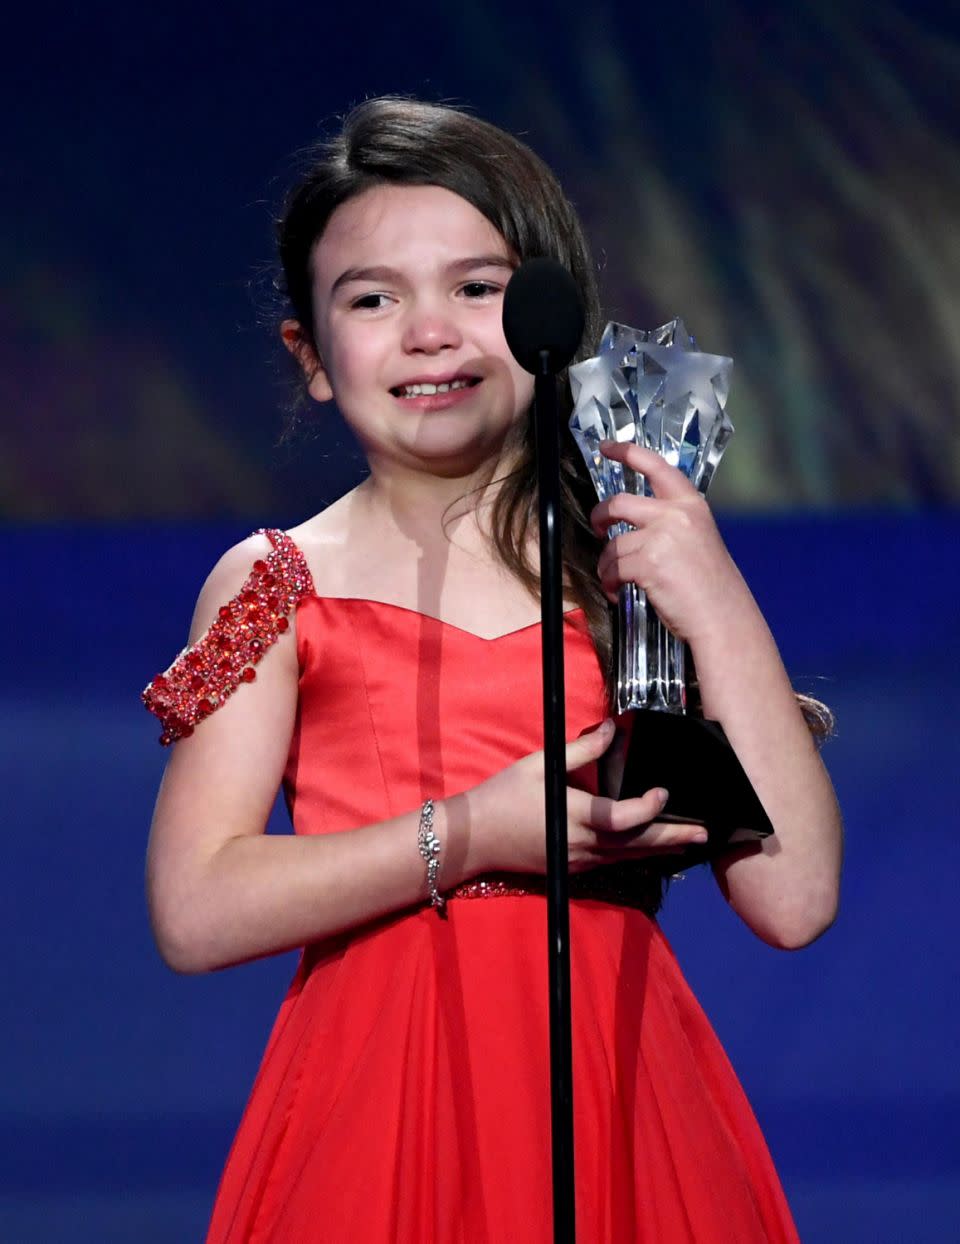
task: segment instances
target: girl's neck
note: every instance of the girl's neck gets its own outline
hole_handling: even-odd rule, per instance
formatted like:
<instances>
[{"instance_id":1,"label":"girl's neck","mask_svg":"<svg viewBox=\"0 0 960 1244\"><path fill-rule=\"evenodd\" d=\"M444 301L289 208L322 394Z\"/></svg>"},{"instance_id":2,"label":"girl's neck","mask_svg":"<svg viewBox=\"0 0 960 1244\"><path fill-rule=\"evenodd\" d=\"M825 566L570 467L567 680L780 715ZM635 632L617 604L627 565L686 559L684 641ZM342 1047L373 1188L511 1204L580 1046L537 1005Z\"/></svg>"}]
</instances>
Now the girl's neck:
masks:
<instances>
[{"instance_id":1,"label":"girl's neck","mask_svg":"<svg viewBox=\"0 0 960 1244\"><path fill-rule=\"evenodd\" d=\"M503 477L510 468L500 463L489 464L480 471L464 477L446 477L392 468L386 471L371 461L371 475L357 488L356 495L371 521L388 524L417 544L429 544L439 538L448 538L452 531L473 528L485 536L490 535L489 513Z\"/></svg>"}]
</instances>

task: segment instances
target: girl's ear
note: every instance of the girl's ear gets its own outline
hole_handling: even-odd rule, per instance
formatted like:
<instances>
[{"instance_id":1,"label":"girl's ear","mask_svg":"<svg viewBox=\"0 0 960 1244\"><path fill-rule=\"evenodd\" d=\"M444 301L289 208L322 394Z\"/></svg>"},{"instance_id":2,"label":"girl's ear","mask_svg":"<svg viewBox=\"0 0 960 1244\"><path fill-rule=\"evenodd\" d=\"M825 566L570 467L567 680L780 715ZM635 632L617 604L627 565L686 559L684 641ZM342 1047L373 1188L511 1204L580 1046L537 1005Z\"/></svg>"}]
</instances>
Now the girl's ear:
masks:
<instances>
[{"instance_id":1,"label":"girl's ear","mask_svg":"<svg viewBox=\"0 0 960 1244\"><path fill-rule=\"evenodd\" d=\"M308 391L313 399L319 403L330 401L333 397L333 392L323 363L312 344L305 335L299 321L288 319L282 322L280 332L284 345L297 361L305 377Z\"/></svg>"}]
</instances>

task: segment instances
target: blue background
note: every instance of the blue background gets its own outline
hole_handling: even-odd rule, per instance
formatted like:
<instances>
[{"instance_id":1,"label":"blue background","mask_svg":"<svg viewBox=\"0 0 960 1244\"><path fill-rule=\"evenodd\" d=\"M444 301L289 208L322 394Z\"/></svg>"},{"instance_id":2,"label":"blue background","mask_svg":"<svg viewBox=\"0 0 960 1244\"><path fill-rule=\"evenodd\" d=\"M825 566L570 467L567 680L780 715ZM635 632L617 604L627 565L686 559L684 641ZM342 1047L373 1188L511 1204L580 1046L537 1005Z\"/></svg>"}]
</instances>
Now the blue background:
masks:
<instances>
[{"instance_id":1,"label":"blue background","mask_svg":"<svg viewBox=\"0 0 960 1244\"><path fill-rule=\"evenodd\" d=\"M181 644L193 597L212 560L244 529L221 525L8 531L0 785L7 803L4 924L8 1018L0 1034L4 1078L0 1173L0 1238L15 1241L179 1241L199 1238L219 1170L292 966L289 956L201 978L177 978L161 965L151 944L142 898L143 840L163 759L154 722L137 702L136 691ZM956 824L954 708L960 687L952 652L960 620L954 569L960 524L953 515L863 513L846 516L725 517L723 531L772 622L797 685L820 694L836 708L840 732L826 750L847 819L848 851L841 918L820 943L792 955L767 949L738 923L704 871L673 885L663 922L760 1115L807 1241L943 1241L955 1237L960 1188L956 880L960 863Z\"/></svg>"},{"instance_id":2,"label":"blue background","mask_svg":"<svg viewBox=\"0 0 960 1244\"><path fill-rule=\"evenodd\" d=\"M758 1111L807 1242L931 1243L960 1238L960 1087L956 956L958 639L960 260L954 237L960 208L960 15L955 5L856 0L698 0L643 14L620 5L463 0L455 7L418 3L365 12L359 31L353 9L169 3L138 8L97 0L82 7L23 6L5 18L0 87L0 483L6 593L0 616L0 789L4 803L5 1014L0 1037L0 1240L26 1244L199 1240L221 1165L293 964L289 956L194 980L170 975L153 950L141 892L146 831L163 758L137 692L182 645L197 589L222 550L255 527L298 522L356 481L362 466L334 411L321 413L313 436L277 449L286 392L266 305L272 212L290 175L290 154L354 101L389 90L466 103L526 138L557 167L594 237L609 314L646 328L682 311L705 347L737 358L730 408L738 430L714 487L724 533L770 619L796 684L834 706L840 730L825 752L847 817L848 851L840 921L817 945L794 955L769 950L737 923L704 872L672 887L663 922Z\"/></svg>"}]
</instances>

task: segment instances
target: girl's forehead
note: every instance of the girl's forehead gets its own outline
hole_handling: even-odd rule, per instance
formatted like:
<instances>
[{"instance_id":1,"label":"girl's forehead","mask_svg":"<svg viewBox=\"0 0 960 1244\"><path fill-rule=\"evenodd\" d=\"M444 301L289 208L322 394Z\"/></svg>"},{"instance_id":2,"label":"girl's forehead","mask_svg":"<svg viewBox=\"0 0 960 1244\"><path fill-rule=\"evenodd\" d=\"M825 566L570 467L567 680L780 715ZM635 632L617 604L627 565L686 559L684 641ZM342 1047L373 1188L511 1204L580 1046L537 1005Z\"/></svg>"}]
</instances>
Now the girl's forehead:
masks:
<instances>
[{"instance_id":1,"label":"girl's forehead","mask_svg":"<svg viewBox=\"0 0 960 1244\"><path fill-rule=\"evenodd\" d=\"M330 266L398 262L405 256L419 263L428 255L462 258L474 255L509 255L509 247L497 228L472 204L452 191L433 185L381 185L369 189L341 204L332 214L323 233L314 245L312 259L317 280Z\"/></svg>"}]
</instances>

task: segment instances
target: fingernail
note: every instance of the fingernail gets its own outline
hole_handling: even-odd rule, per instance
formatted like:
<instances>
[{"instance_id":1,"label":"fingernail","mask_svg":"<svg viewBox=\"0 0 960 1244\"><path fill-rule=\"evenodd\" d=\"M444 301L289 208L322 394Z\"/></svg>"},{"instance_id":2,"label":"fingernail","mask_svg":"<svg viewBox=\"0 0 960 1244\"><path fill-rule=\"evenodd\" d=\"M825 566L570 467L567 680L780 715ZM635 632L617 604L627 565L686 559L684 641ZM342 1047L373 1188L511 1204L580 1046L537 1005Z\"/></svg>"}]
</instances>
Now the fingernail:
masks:
<instances>
[{"instance_id":1,"label":"fingernail","mask_svg":"<svg viewBox=\"0 0 960 1244\"><path fill-rule=\"evenodd\" d=\"M667 802L669 798L669 792L664 788L656 788L656 795L662 808Z\"/></svg>"},{"instance_id":2,"label":"fingernail","mask_svg":"<svg viewBox=\"0 0 960 1244\"><path fill-rule=\"evenodd\" d=\"M699 831L692 836L691 841L694 843L706 843L708 840L708 835L706 831Z\"/></svg>"}]
</instances>

